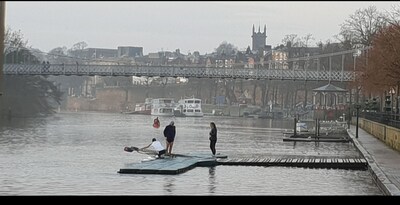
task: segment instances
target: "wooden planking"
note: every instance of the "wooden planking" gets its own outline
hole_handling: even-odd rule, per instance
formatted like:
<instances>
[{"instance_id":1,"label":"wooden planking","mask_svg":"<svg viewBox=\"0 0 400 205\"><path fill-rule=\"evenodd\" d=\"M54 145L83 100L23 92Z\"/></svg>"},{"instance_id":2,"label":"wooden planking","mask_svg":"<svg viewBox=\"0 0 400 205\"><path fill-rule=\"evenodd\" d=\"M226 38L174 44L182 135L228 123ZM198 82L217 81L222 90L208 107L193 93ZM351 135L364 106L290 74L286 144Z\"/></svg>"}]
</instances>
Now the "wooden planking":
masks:
<instances>
[{"instance_id":1,"label":"wooden planking","mask_svg":"<svg viewBox=\"0 0 400 205\"><path fill-rule=\"evenodd\" d=\"M183 157L179 156L172 158L159 159L140 163L134 163L128 164L126 168L120 169L119 173L151 174L179 174L198 166L232 165L247 166L278 166L297 167L320 168L332 168L355 169L367 169L367 162L365 159L337 158L233 158L227 159L226 157L214 158L207 155L203 156L197 156L193 157L187 156Z\"/></svg>"},{"instance_id":2,"label":"wooden planking","mask_svg":"<svg viewBox=\"0 0 400 205\"><path fill-rule=\"evenodd\" d=\"M366 169L367 165L366 161L362 159L351 159L343 158L345 159L329 158L300 158L296 159L290 158L244 158L242 159L236 159L231 161L225 160L219 160L217 164L224 165L229 165L252 166L288 166L299 167L322 168L334 168L355 169ZM233 161L235 163L229 163Z\"/></svg>"},{"instance_id":3,"label":"wooden planking","mask_svg":"<svg viewBox=\"0 0 400 205\"><path fill-rule=\"evenodd\" d=\"M343 139L337 138L333 139L333 138L328 139L316 138L283 138L283 141L286 142L350 142L350 139Z\"/></svg>"}]
</instances>

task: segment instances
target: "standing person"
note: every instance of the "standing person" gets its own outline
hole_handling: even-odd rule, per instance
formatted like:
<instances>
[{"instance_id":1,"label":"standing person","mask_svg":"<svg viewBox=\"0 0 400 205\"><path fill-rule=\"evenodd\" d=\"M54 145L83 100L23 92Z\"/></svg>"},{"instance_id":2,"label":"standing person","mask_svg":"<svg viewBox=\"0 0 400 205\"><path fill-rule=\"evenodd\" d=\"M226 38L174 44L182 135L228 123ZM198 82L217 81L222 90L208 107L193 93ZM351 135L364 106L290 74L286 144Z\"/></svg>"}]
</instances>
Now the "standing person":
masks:
<instances>
[{"instance_id":1,"label":"standing person","mask_svg":"<svg viewBox=\"0 0 400 205\"><path fill-rule=\"evenodd\" d=\"M138 150L143 150L149 148L150 146L156 151L159 158L162 157L160 156L166 153L166 151L159 141L156 140L156 138L153 138L152 141L152 143L147 146L140 149Z\"/></svg>"},{"instance_id":2,"label":"standing person","mask_svg":"<svg viewBox=\"0 0 400 205\"><path fill-rule=\"evenodd\" d=\"M172 151L173 144L176 133L176 129L174 125L174 121L171 121L169 125L166 126L163 133L166 138L166 146L167 154L171 155Z\"/></svg>"},{"instance_id":3,"label":"standing person","mask_svg":"<svg viewBox=\"0 0 400 205\"><path fill-rule=\"evenodd\" d=\"M216 152L216 148L215 148L217 140L217 130L216 126L214 122L211 122L210 124L211 130L209 134L211 136L209 137L210 143L210 148L212 152L213 156L215 156Z\"/></svg>"}]
</instances>

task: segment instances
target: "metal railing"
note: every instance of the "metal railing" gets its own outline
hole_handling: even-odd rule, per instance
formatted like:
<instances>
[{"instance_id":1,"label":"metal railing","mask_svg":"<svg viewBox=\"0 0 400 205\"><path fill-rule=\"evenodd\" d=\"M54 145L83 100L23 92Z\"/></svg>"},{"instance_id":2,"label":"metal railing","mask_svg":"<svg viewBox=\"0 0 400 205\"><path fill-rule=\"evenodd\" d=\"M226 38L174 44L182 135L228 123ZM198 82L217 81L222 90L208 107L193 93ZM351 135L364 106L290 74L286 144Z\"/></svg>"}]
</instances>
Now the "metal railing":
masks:
<instances>
[{"instance_id":1,"label":"metal railing","mask_svg":"<svg viewBox=\"0 0 400 205\"><path fill-rule=\"evenodd\" d=\"M353 81L355 76L353 71L319 71L297 70L273 69L230 68L224 68L196 67L184 65L164 66L134 65L89 65L67 64L48 64L44 65L15 64L4 64L4 75L59 75L96 76L144 76L153 77L157 76L164 77L178 77L217 78L227 78L277 80L296 80L319 81L333 81L346 82Z\"/></svg>"},{"instance_id":2,"label":"metal railing","mask_svg":"<svg viewBox=\"0 0 400 205\"><path fill-rule=\"evenodd\" d=\"M363 112L362 114L361 112L361 117L363 117L366 119L383 124L400 129L400 114L398 114L387 112Z\"/></svg>"}]
</instances>

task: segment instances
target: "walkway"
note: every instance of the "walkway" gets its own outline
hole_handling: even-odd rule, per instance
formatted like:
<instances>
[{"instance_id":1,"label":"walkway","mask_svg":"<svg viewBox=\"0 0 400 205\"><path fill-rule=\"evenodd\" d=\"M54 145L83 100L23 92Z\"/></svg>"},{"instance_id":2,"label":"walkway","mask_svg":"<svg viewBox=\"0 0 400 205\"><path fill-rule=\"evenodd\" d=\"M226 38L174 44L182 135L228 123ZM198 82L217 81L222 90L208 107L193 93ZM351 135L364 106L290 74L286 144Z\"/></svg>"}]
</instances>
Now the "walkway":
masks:
<instances>
[{"instance_id":1,"label":"walkway","mask_svg":"<svg viewBox=\"0 0 400 205\"><path fill-rule=\"evenodd\" d=\"M355 139L356 127L352 125L349 133L350 137L354 140L354 144L366 159L369 165L369 169L371 172L375 181L382 191L387 195L395 195L400 196L400 152L396 151L388 146L384 143L365 131L359 127L358 133L358 137L359 138Z\"/></svg>"},{"instance_id":2,"label":"walkway","mask_svg":"<svg viewBox=\"0 0 400 205\"><path fill-rule=\"evenodd\" d=\"M101 65L53 64L45 65L37 64L4 64L3 71L5 75L52 75L57 76L61 75L68 76L72 75L79 76L127 76L125 77L134 76L140 77L143 76L153 77L157 76L164 77L178 77L215 78L249 79L268 80L298 80L317 81L346 82L353 81L356 74L352 71L336 70L299 70L279 69L255 68L243 68L207 67L204 65L200 66L180 65L162 65L158 66L136 65Z\"/></svg>"}]
</instances>

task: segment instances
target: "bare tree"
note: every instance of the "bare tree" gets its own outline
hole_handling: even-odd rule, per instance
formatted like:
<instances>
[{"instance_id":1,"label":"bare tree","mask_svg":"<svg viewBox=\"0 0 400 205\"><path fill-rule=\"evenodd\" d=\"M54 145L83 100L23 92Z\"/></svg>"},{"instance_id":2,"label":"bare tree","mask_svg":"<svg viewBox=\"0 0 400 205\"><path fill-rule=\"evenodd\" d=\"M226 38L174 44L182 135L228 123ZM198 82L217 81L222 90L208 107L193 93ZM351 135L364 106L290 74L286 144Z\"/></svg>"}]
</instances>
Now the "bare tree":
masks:
<instances>
[{"instance_id":1,"label":"bare tree","mask_svg":"<svg viewBox=\"0 0 400 205\"><path fill-rule=\"evenodd\" d=\"M362 79L362 83L366 90L372 91L381 91L386 90L392 86L396 86L400 84L400 41L399 43L400 35L400 24L395 25L391 25L386 28L381 30L374 39L373 42L374 47L370 50L368 61L368 66L361 64L364 74Z\"/></svg>"},{"instance_id":2,"label":"bare tree","mask_svg":"<svg viewBox=\"0 0 400 205\"><path fill-rule=\"evenodd\" d=\"M299 35L295 34L287 34L289 35L285 35L285 36L282 40L283 45L286 46L288 43L289 41L292 47L293 46L295 47L299 45L298 40L299 42L299 38L297 36Z\"/></svg>"},{"instance_id":3,"label":"bare tree","mask_svg":"<svg viewBox=\"0 0 400 205\"><path fill-rule=\"evenodd\" d=\"M0 113L8 113L9 119L12 116L20 116L24 117L29 116L34 116L40 114L48 114L54 111L54 106L60 103L62 94L55 83L50 81L46 77L40 76L24 76L13 75L4 77L4 106L0 108ZM8 27L4 41L6 45L5 54L5 59L11 59L16 62L24 62L27 60L28 63L37 64L39 63L38 59L32 54L30 49L27 49L27 40L24 40L21 31L13 31Z\"/></svg>"},{"instance_id":4,"label":"bare tree","mask_svg":"<svg viewBox=\"0 0 400 205\"><path fill-rule=\"evenodd\" d=\"M216 51L217 55L219 55L223 54L223 53L227 55L234 55L238 50L238 48L232 44L230 43L226 43L228 42L224 41L215 49L215 53Z\"/></svg>"},{"instance_id":5,"label":"bare tree","mask_svg":"<svg viewBox=\"0 0 400 205\"><path fill-rule=\"evenodd\" d=\"M64 47L57 47L49 51L48 56L49 60L53 63L66 63L70 61L70 60L67 55L67 47L63 46Z\"/></svg>"},{"instance_id":6,"label":"bare tree","mask_svg":"<svg viewBox=\"0 0 400 205\"><path fill-rule=\"evenodd\" d=\"M5 63L10 63L10 62L14 63L18 63L18 56L22 53L19 51L23 50L27 50L26 49L28 43L28 40L24 40L24 37L20 30L16 31L14 31L9 27L7 27L4 39L4 51L6 56L5 61Z\"/></svg>"},{"instance_id":7,"label":"bare tree","mask_svg":"<svg viewBox=\"0 0 400 205\"><path fill-rule=\"evenodd\" d=\"M71 49L74 50L81 50L85 49L88 45L86 42L82 41L82 42L75 43L72 47Z\"/></svg>"},{"instance_id":8,"label":"bare tree","mask_svg":"<svg viewBox=\"0 0 400 205\"><path fill-rule=\"evenodd\" d=\"M72 56L82 58L83 50L89 45L85 42L83 41L81 42L76 43L71 47L72 48L68 50L68 53Z\"/></svg>"},{"instance_id":9,"label":"bare tree","mask_svg":"<svg viewBox=\"0 0 400 205\"><path fill-rule=\"evenodd\" d=\"M376 6L370 6L365 9L359 9L353 14L342 24L341 23L340 36L342 37L342 41L350 40L353 47L358 46L370 46L372 43L372 39L377 32L386 25L386 18L385 14L377 10Z\"/></svg>"},{"instance_id":10,"label":"bare tree","mask_svg":"<svg viewBox=\"0 0 400 205\"><path fill-rule=\"evenodd\" d=\"M386 11L387 15L386 17L386 21L391 25L400 25L400 5L392 5L392 10L390 11Z\"/></svg>"},{"instance_id":11,"label":"bare tree","mask_svg":"<svg viewBox=\"0 0 400 205\"><path fill-rule=\"evenodd\" d=\"M300 42L300 46L307 47L309 46L310 41L315 40L315 39L312 34L306 34L306 36L302 37L301 38Z\"/></svg>"},{"instance_id":12,"label":"bare tree","mask_svg":"<svg viewBox=\"0 0 400 205\"><path fill-rule=\"evenodd\" d=\"M26 47L28 43L28 40L24 40L24 37L20 30L16 31L14 31L9 27L7 27L4 40L6 54L10 52L6 52L8 51L17 48L19 48Z\"/></svg>"}]
</instances>

